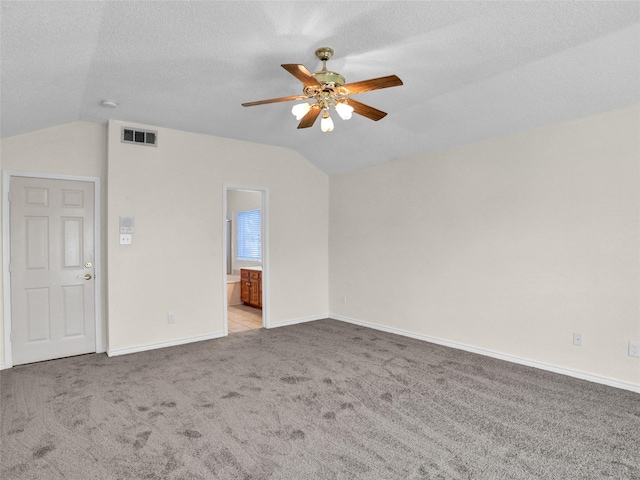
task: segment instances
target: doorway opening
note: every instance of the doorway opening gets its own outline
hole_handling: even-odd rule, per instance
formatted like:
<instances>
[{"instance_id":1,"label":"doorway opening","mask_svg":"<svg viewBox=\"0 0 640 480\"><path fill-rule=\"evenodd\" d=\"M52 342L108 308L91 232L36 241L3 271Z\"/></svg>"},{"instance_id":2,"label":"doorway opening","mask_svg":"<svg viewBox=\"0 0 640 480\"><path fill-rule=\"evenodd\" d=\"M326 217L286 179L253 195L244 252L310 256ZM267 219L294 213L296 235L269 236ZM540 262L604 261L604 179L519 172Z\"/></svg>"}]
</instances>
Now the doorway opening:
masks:
<instances>
[{"instance_id":1,"label":"doorway opening","mask_svg":"<svg viewBox=\"0 0 640 480\"><path fill-rule=\"evenodd\" d=\"M224 279L225 290L224 327L225 334L243 332L268 326L267 319L267 260L266 256L267 224L267 189L251 187L240 187L224 186L224 233L223 239L224 263L226 267Z\"/></svg>"}]
</instances>

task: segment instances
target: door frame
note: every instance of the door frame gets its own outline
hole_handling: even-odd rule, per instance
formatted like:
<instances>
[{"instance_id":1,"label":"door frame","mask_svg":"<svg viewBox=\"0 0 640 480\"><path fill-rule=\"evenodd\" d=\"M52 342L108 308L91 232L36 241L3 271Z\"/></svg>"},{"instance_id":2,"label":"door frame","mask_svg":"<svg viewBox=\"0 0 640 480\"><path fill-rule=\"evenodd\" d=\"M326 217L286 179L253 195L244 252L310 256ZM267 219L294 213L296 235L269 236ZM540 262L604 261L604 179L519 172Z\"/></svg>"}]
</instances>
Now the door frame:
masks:
<instances>
[{"instance_id":1,"label":"door frame","mask_svg":"<svg viewBox=\"0 0 640 480\"><path fill-rule=\"evenodd\" d=\"M11 333L12 322L11 313L11 280L9 266L11 256L10 239L10 212L9 191L12 177L23 177L56 180L64 180L90 182L94 184L94 260L95 264L94 287L95 345L96 353L102 353L107 350L103 344L101 307L102 303L101 240L101 201L100 178L96 177L75 176L15 171L5 170L3 174L2 207L3 276L3 317L4 363L1 368L13 368Z\"/></svg>"},{"instance_id":2,"label":"door frame","mask_svg":"<svg viewBox=\"0 0 640 480\"><path fill-rule=\"evenodd\" d=\"M269 191L267 187L235 185L227 184L223 184L222 219L221 228L223 240L222 243L222 264L226 266L226 249L232 247L228 244L227 235L225 234L227 215L227 195L230 190L252 191L261 193L262 210L261 217L261 244L262 266L262 316L264 328L270 328L269 276L268 240L269 224L269 210L268 205ZM227 276L226 267L221 269L223 274L223 332L224 336L228 336L228 313L227 290Z\"/></svg>"}]
</instances>

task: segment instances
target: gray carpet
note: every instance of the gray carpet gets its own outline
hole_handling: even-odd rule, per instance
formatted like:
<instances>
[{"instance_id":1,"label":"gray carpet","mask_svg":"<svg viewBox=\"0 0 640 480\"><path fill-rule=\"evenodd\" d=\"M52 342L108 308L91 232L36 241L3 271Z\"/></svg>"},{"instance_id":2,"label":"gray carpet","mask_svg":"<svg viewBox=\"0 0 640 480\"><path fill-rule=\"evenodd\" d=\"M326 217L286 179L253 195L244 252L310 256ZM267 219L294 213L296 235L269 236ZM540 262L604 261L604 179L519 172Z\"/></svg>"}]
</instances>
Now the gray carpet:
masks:
<instances>
[{"instance_id":1,"label":"gray carpet","mask_svg":"<svg viewBox=\"0 0 640 480\"><path fill-rule=\"evenodd\" d=\"M18 367L0 372L2 424L1 472L2 479L539 479L640 479L640 395L555 374L331 320L324 320L283 328L238 333L227 338L113 358L95 354Z\"/></svg>"}]
</instances>

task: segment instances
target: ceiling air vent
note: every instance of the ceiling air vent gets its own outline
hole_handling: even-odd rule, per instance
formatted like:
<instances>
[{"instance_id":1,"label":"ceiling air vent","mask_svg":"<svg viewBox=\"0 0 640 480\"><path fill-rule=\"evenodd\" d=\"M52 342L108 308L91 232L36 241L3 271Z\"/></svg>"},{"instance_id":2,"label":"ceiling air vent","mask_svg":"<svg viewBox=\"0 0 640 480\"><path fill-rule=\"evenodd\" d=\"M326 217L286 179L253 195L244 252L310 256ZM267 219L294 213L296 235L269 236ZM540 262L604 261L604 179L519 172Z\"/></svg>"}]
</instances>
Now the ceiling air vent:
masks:
<instances>
[{"instance_id":1,"label":"ceiling air vent","mask_svg":"<svg viewBox=\"0 0 640 480\"><path fill-rule=\"evenodd\" d=\"M155 131L144 130L127 127L122 127L121 134L121 143L129 143L141 145L152 146L157 146L157 132Z\"/></svg>"}]
</instances>

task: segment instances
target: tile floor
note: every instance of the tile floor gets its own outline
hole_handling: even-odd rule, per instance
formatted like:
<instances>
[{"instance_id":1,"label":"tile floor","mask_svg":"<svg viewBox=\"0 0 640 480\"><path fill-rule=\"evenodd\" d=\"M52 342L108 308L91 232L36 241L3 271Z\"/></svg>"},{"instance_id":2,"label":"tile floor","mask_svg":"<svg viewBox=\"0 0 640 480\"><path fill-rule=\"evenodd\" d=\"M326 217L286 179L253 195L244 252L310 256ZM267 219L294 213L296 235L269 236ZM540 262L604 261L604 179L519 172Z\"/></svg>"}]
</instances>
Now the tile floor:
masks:
<instances>
[{"instance_id":1,"label":"tile floor","mask_svg":"<svg viewBox=\"0 0 640 480\"><path fill-rule=\"evenodd\" d=\"M246 331L259 328L262 328L263 324L262 315L262 310L244 305L228 306L228 330L229 334L233 333Z\"/></svg>"}]
</instances>

